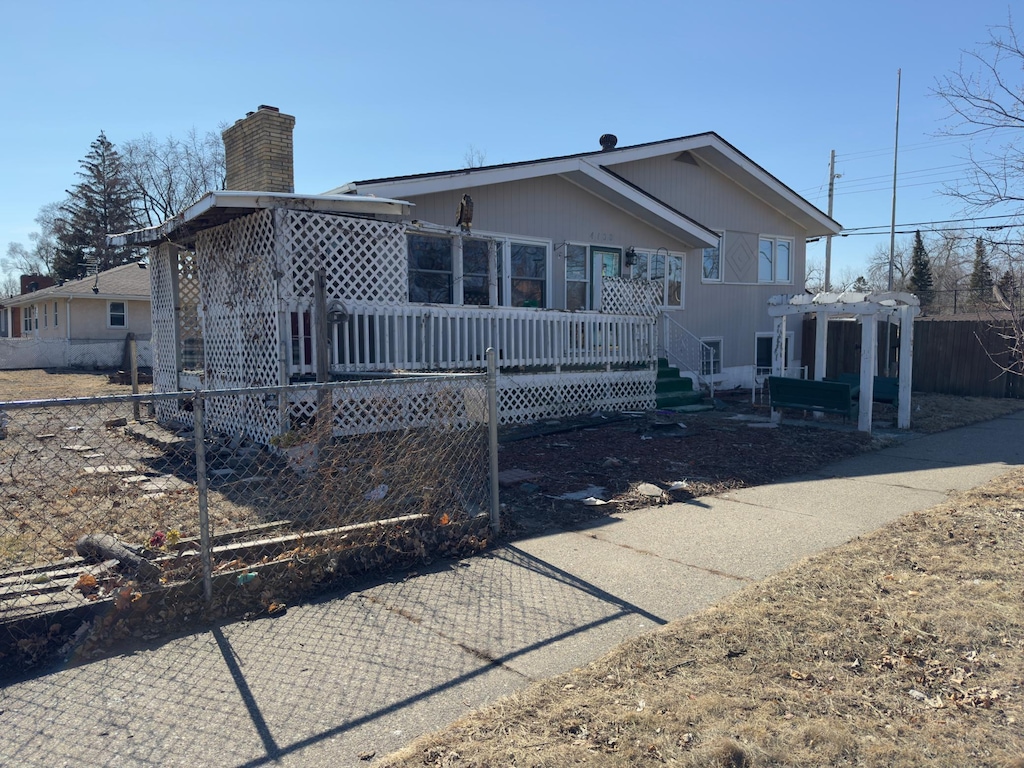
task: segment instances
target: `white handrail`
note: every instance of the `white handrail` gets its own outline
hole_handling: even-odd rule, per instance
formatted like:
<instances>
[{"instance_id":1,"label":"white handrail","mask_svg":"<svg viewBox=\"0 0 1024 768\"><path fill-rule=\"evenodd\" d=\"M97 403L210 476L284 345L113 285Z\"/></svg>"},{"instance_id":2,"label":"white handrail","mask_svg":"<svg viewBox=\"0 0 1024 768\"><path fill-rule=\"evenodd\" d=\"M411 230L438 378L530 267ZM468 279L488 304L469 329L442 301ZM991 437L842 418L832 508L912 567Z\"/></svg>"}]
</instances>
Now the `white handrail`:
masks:
<instances>
[{"instance_id":1,"label":"white handrail","mask_svg":"<svg viewBox=\"0 0 1024 768\"><path fill-rule=\"evenodd\" d=\"M495 348L499 367L550 367L572 366L599 367L651 364L656 350L654 319L650 317L502 307L462 307L443 305L387 305L346 302L340 321L330 325L333 372L388 370L454 370L486 368L486 348ZM309 373L310 361L300 348L292 356L291 374ZM301 317L307 307L292 303L285 310Z\"/></svg>"},{"instance_id":2,"label":"white handrail","mask_svg":"<svg viewBox=\"0 0 1024 768\"><path fill-rule=\"evenodd\" d=\"M663 314L663 351L671 366L692 373L696 378L698 385L708 386L709 397L714 397L715 349L704 342L668 314ZM703 363L707 362L709 372L706 376L703 372Z\"/></svg>"}]
</instances>

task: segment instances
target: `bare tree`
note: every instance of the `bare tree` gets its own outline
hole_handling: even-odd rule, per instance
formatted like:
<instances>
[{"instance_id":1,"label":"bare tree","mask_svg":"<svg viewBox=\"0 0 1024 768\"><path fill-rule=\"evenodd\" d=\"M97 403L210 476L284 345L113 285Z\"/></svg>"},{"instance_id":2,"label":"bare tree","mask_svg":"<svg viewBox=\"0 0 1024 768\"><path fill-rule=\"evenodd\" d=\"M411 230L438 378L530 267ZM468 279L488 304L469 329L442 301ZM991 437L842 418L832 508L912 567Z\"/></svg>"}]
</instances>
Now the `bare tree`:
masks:
<instances>
[{"instance_id":1,"label":"bare tree","mask_svg":"<svg viewBox=\"0 0 1024 768\"><path fill-rule=\"evenodd\" d=\"M887 290L888 282L890 254L888 246L879 243L869 258L867 280L873 290ZM905 238L901 238L895 242L893 261L893 289L897 291L905 291L910 276L911 268L911 255L912 243Z\"/></svg>"},{"instance_id":2,"label":"bare tree","mask_svg":"<svg viewBox=\"0 0 1024 768\"><path fill-rule=\"evenodd\" d=\"M211 131L201 135L193 128L183 140L170 135L165 140L158 140L152 134L124 143L122 150L127 178L137 210L138 224L142 226L155 226L171 218L199 199L207 192L224 187L225 167L223 143L219 135Z\"/></svg>"},{"instance_id":3,"label":"bare tree","mask_svg":"<svg viewBox=\"0 0 1024 768\"><path fill-rule=\"evenodd\" d=\"M58 235L61 225L61 209L64 202L54 202L42 206L35 219L38 230L28 234L29 246L15 242L8 243L5 256L0 261L0 269L11 275L26 274L50 274L56 254Z\"/></svg>"},{"instance_id":4,"label":"bare tree","mask_svg":"<svg viewBox=\"0 0 1024 768\"><path fill-rule=\"evenodd\" d=\"M464 168L476 168L483 167L486 163L486 153L473 145L471 143L463 156Z\"/></svg>"},{"instance_id":5,"label":"bare tree","mask_svg":"<svg viewBox=\"0 0 1024 768\"><path fill-rule=\"evenodd\" d=\"M977 50L963 52L958 70L938 80L934 94L946 103L951 112L949 125L942 131L942 135L963 137L969 140L968 151L969 170L961 181L948 188L947 193L962 201L966 208L978 211L1011 205L1014 213L1019 213L1024 193L1024 82L1016 81L1024 65L1024 51L1014 29L1011 16L1006 24L989 27L989 39Z\"/></svg>"}]
</instances>

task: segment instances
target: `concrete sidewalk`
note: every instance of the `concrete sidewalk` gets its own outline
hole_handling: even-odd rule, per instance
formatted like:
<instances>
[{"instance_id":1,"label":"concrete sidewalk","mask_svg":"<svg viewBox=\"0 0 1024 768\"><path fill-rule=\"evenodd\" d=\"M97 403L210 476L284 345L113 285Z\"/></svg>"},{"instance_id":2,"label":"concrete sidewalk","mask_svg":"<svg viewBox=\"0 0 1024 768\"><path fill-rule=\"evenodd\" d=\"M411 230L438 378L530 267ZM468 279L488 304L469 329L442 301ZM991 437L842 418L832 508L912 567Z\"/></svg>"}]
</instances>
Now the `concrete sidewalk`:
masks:
<instances>
[{"instance_id":1,"label":"concrete sidewalk","mask_svg":"<svg viewBox=\"0 0 1024 768\"><path fill-rule=\"evenodd\" d=\"M628 638L704 608L728 594L810 555L872 530L904 514L940 503L950 490L971 488L1024 463L1024 411L992 421L926 437L911 437L890 448L834 464L813 475L600 520L586 528L508 544L481 556L292 608L280 618L228 624L141 650L17 682L0 691L0 764L23 766L359 766L534 681L586 663Z\"/></svg>"}]
</instances>

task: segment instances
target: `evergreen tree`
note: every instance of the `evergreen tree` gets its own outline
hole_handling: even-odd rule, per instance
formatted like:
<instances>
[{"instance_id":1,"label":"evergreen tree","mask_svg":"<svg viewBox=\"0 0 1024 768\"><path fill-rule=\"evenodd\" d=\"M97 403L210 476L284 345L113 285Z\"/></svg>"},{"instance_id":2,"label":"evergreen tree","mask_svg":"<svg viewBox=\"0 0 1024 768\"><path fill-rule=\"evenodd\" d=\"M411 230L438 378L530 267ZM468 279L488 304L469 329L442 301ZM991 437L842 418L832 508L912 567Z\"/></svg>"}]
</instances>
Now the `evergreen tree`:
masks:
<instances>
[{"instance_id":1,"label":"evergreen tree","mask_svg":"<svg viewBox=\"0 0 1024 768\"><path fill-rule=\"evenodd\" d=\"M132 230L135 226L134 210L122 158L114 146L102 131L96 140L91 143L89 152L80 162L80 169L76 175L82 180L68 191L68 200L61 208L57 230L57 248L52 271L54 276L60 279L74 279L94 271L100 271L138 260L135 250L124 247L111 247L106 244L106 235Z\"/></svg>"},{"instance_id":2,"label":"evergreen tree","mask_svg":"<svg viewBox=\"0 0 1024 768\"><path fill-rule=\"evenodd\" d=\"M934 298L933 281L929 259L922 240L920 230L916 230L911 261L911 273L908 285L908 290L917 296L923 309L932 304Z\"/></svg>"},{"instance_id":3,"label":"evergreen tree","mask_svg":"<svg viewBox=\"0 0 1024 768\"><path fill-rule=\"evenodd\" d=\"M983 241L979 236L975 244L975 255L969 285L972 299L979 302L984 302L990 299L994 281Z\"/></svg>"},{"instance_id":4,"label":"evergreen tree","mask_svg":"<svg viewBox=\"0 0 1024 768\"><path fill-rule=\"evenodd\" d=\"M849 290L856 292L868 293L871 291L870 286L864 276L858 276L855 281L851 285Z\"/></svg>"}]
</instances>

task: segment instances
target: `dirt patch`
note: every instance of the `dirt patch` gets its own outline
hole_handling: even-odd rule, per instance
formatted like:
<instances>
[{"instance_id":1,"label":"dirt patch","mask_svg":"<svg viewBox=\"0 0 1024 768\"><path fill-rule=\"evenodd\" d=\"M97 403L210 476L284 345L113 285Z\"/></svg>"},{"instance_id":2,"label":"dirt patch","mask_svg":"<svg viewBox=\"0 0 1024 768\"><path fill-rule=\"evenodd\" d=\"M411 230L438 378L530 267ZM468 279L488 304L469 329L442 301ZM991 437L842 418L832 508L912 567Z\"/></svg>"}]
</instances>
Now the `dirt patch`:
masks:
<instances>
[{"instance_id":1,"label":"dirt patch","mask_svg":"<svg viewBox=\"0 0 1024 768\"><path fill-rule=\"evenodd\" d=\"M103 373L32 369L26 370L0 371L0 402L6 401L77 397L87 397L131 394L132 390L130 386L109 383L107 374ZM140 391L145 392L150 391L149 385L140 385Z\"/></svg>"},{"instance_id":2,"label":"dirt patch","mask_svg":"<svg viewBox=\"0 0 1024 768\"><path fill-rule=\"evenodd\" d=\"M1016 471L932 509L910 515L874 533L751 586L716 607L629 642L595 663L533 686L383 760L385 766L573 765L788 766L855 765L890 766L1019 766L1024 750L1024 616L1021 607L1024 577L1024 471Z\"/></svg>"}]
</instances>

